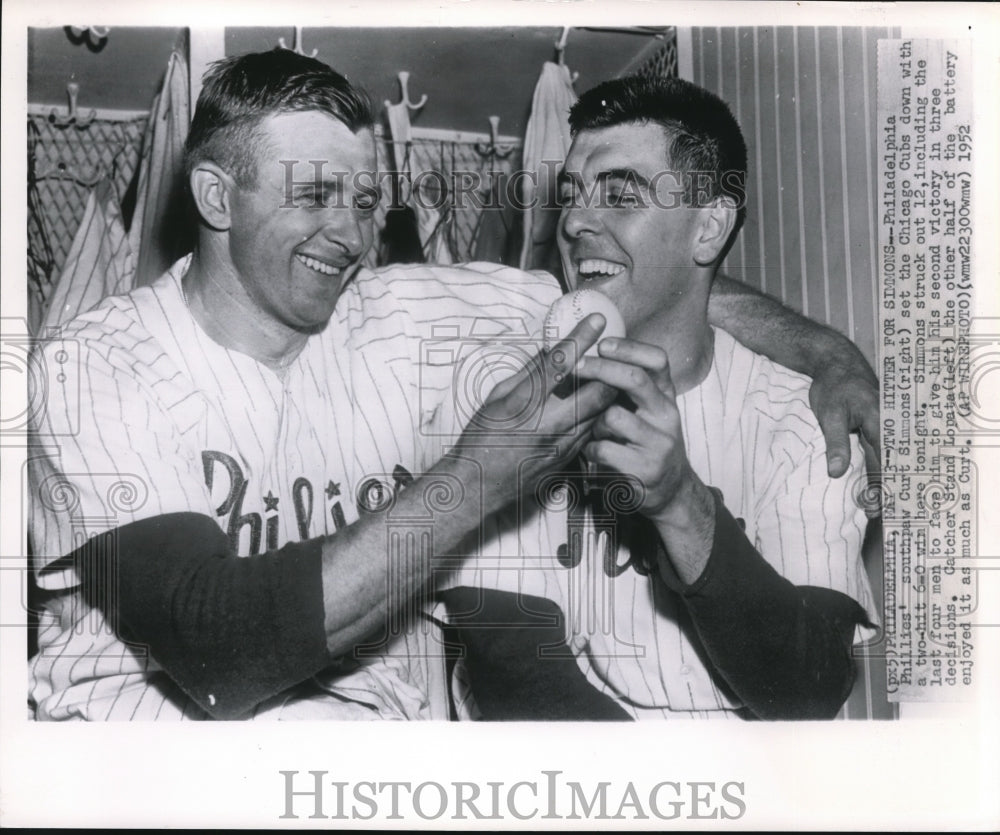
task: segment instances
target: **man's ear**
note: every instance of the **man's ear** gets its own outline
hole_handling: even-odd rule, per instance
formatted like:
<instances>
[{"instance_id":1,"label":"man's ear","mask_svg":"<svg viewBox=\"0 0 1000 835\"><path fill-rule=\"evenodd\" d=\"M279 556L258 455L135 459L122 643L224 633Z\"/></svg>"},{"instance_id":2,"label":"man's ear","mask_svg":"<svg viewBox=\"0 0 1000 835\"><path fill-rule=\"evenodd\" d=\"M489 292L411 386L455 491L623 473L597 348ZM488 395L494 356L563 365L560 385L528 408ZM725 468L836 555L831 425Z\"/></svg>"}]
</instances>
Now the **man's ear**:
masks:
<instances>
[{"instance_id":1,"label":"man's ear","mask_svg":"<svg viewBox=\"0 0 1000 835\"><path fill-rule=\"evenodd\" d=\"M698 228L694 251L694 260L701 266L711 265L725 249L736 223L737 213L735 202L729 196L721 196L714 199L710 205L701 209L701 221Z\"/></svg>"},{"instance_id":2,"label":"man's ear","mask_svg":"<svg viewBox=\"0 0 1000 835\"><path fill-rule=\"evenodd\" d=\"M229 229L231 224L231 193L235 184L233 178L215 163L206 161L197 163L190 175L190 188L196 206L201 217L206 224L216 231L224 231Z\"/></svg>"}]
</instances>

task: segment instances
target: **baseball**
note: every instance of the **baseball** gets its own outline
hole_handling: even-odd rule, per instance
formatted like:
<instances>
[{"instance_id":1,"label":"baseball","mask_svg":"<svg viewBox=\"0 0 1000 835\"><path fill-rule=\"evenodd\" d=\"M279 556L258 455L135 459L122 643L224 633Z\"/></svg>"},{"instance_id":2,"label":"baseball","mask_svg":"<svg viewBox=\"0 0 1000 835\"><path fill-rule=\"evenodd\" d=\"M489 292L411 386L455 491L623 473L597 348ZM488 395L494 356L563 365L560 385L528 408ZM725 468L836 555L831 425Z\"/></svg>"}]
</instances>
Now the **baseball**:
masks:
<instances>
[{"instance_id":1,"label":"baseball","mask_svg":"<svg viewBox=\"0 0 1000 835\"><path fill-rule=\"evenodd\" d=\"M611 299L596 290L584 288L576 290L557 299L550 308L544 322L544 345L547 350L551 349L559 340L567 336L580 321L592 313L600 313L605 319L606 325L601 338L626 337L626 327L621 314ZM597 342L583 355L588 356L597 356Z\"/></svg>"}]
</instances>

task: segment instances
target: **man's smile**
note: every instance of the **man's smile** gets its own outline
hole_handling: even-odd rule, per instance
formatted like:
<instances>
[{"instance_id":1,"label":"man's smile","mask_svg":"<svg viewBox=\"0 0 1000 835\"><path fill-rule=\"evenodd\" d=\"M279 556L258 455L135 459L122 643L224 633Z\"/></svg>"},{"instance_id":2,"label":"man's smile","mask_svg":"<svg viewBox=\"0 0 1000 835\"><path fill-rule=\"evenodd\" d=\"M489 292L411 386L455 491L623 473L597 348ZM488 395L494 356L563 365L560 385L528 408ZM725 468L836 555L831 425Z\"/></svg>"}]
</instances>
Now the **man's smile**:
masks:
<instances>
[{"instance_id":1,"label":"man's smile","mask_svg":"<svg viewBox=\"0 0 1000 835\"><path fill-rule=\"evenodd\" d=\"M598 278L609 277L617 275L625 270L625 266L623 264L599 258L584 258L577 261L577 272L580 277L585 280L593 278Z\"/></svg>"},{"instance_id":2,"label":"man's smile","mask_svg":"<svg viewBox=\"0 0 1000 835\"><path fill-rule=\"evenodd\" d=\"M307 267L312 270L326 276L334 276L340 274L346 265L337 266L312 256L301 253L296 253L296 258Z\"/></svg>"}]
</instances>

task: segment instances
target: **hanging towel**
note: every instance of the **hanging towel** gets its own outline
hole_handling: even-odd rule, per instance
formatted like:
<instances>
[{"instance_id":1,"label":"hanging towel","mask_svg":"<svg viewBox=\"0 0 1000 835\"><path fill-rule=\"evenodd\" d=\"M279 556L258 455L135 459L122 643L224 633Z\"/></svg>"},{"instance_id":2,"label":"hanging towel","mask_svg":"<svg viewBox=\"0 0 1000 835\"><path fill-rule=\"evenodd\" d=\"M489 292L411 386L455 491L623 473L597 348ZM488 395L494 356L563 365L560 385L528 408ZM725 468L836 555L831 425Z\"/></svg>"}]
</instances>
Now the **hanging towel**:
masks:
<instances>
[{"instance_id":1,"label":"hanging towel","mask_svg":"<svg viewBox=\"0 0 1000 835\"><path fill-rule=\"evenodd\" d=\"M556 204L556 177L570 147L569 110L576 100L568 67L547 61L543 67L534 92L531 114L525 136L523 158L523 168L537 176L537 189L529 182L530 177L522 178L525 185L523 224L524 237L521 250L520 265L522 269L544 269L559 275L559 262L556 239L559 210Z\"/></svg>"},{"instance_id":2,"label":"hanging towel","mask_svg":"<svg viewBox=\"0 0 1000 835\"><path fill-rule=\"evenodd\" d=\"M397 172L409 173L409 183L404 186L403 196L408 196L407 204L415 213L420 241L425 260L432 263L449 264L454 260L448 246L446 233L447 221L444 207L438 208L441 202L438 195L430 192L430 188L441 183L437 177L429 178L422 173L431 169L419 163L414 154L406 152L413 147L408 106L404 103L386 105L389 125L393 141L393 147ZM412 187L412 183L424 183L424 188L419 195Z\"/></svg>"},{"instance_id":3,"label":"hanging towel","mask_svg":"<svg viewBox=\"0 0 1000 835\"><path fill-rule=\"evenodd\" d=\"M96 306L105 296L127 292L134 286L135 264L124 226L117 196L110 180L106 177L101 179L90 193L83 217L49 302L43 324L43 330L57 327Z\"/></svg>"},{"instance_id":4,"label":"hanging towel","mask_svg":"<svg viewBox=\"0 0 1000 835\"><path fill-rule=\"evenodd\" d=\"M184 196L183 151L189 125L189 74L187 64L180 52L176 51L170 55L161 91L154 100L143 142L135 209L129 229L129 240L136 257L136 286L147 284L156 279L178 259L192 249L194 230L186 208Z\"/></svg>"}]
</instances>

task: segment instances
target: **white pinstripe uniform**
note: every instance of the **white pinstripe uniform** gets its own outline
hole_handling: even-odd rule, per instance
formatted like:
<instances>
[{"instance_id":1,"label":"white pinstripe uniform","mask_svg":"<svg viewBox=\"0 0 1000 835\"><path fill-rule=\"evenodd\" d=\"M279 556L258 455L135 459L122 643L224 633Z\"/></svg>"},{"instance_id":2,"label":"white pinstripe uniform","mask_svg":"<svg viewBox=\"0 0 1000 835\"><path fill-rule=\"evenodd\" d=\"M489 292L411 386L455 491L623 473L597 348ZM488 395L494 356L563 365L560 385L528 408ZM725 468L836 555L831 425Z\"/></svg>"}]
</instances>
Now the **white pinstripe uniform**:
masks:
<instances>
[{"instance_id":1,"label":"white pinstripe uniform","mask_svg":"<svg viewBox=\"0 0 1000 835\"><path fill-rule=\"evenodd\" d=\"M37 438L59 438L30 464L32 542L39 570L99 533L132 521L178 511L194 511L215 517L238 554L245 556L334 531L358 519L360 499L376 503L427 466L436 450L420 429L435 420L437 401L450 391L446 383L420 379L420 343L437 324L467 334L476 318L530 321L530 328L558 292L552 280L491 264L470 265L471 269L414 266L361 271L344 290L329 327L310 340L282 377L242 353L225 349L207 337L189 314L180 285L186 259L150 286L108 300L66 326L61 337L79 344L82 398L69 393L76 380L56 384L56 346L42 350L52 384ZM206 718L142 649L121 643L98 611L89 609L75 590L79 580L72 570L40 570L38 577L41 588L56 592L41 616L39 651L30 668L30 692L38 718L135 719ZM436 632L422 620L419 626L395 636L382 655L349 674L323 682L339 696L283 694L257 708L255 716L270 718L447 718L443 662L435 649Z\"/></svg>"},{"instance_id":2,"label":"white pinstripe uniform","mask_svg":"<svg viewBox=\"0 0 1000 835\"><path fill-rule=\"evenodd\" d=\"M851 495L863 468L859 444L854 439L851 469L843 478L832 479L827 476L824 440L808 403L809 379L750 351L724 332L716 329L714 362L705 381L677 398L688 457L693 469L707 485L720 489L729 512L745 522L747 536L764 558L792 584L828 587L857 600L874 624L878 614L859 553L867 519ZM549 511L525 510L528 523L518 526L513 511L491 521L491 538L484 546L485 561L468 565L452 582L493 587L545 597L558 603L567 617L567 639L589 681L614 699L635 718L733 718L740 705L715 685L703 660L704 652L678 597L631 566L627 546L619 548L612 568L605 568L606 534L594 535L593 525L585 525L583 557L576 568L565 568L555 556L559 545L567 542L567 513L550 505ZM475 716L475 709L459 691L461 716ZM859 626L858 639L870 633Z\"/></svg>"}]
</instances>

